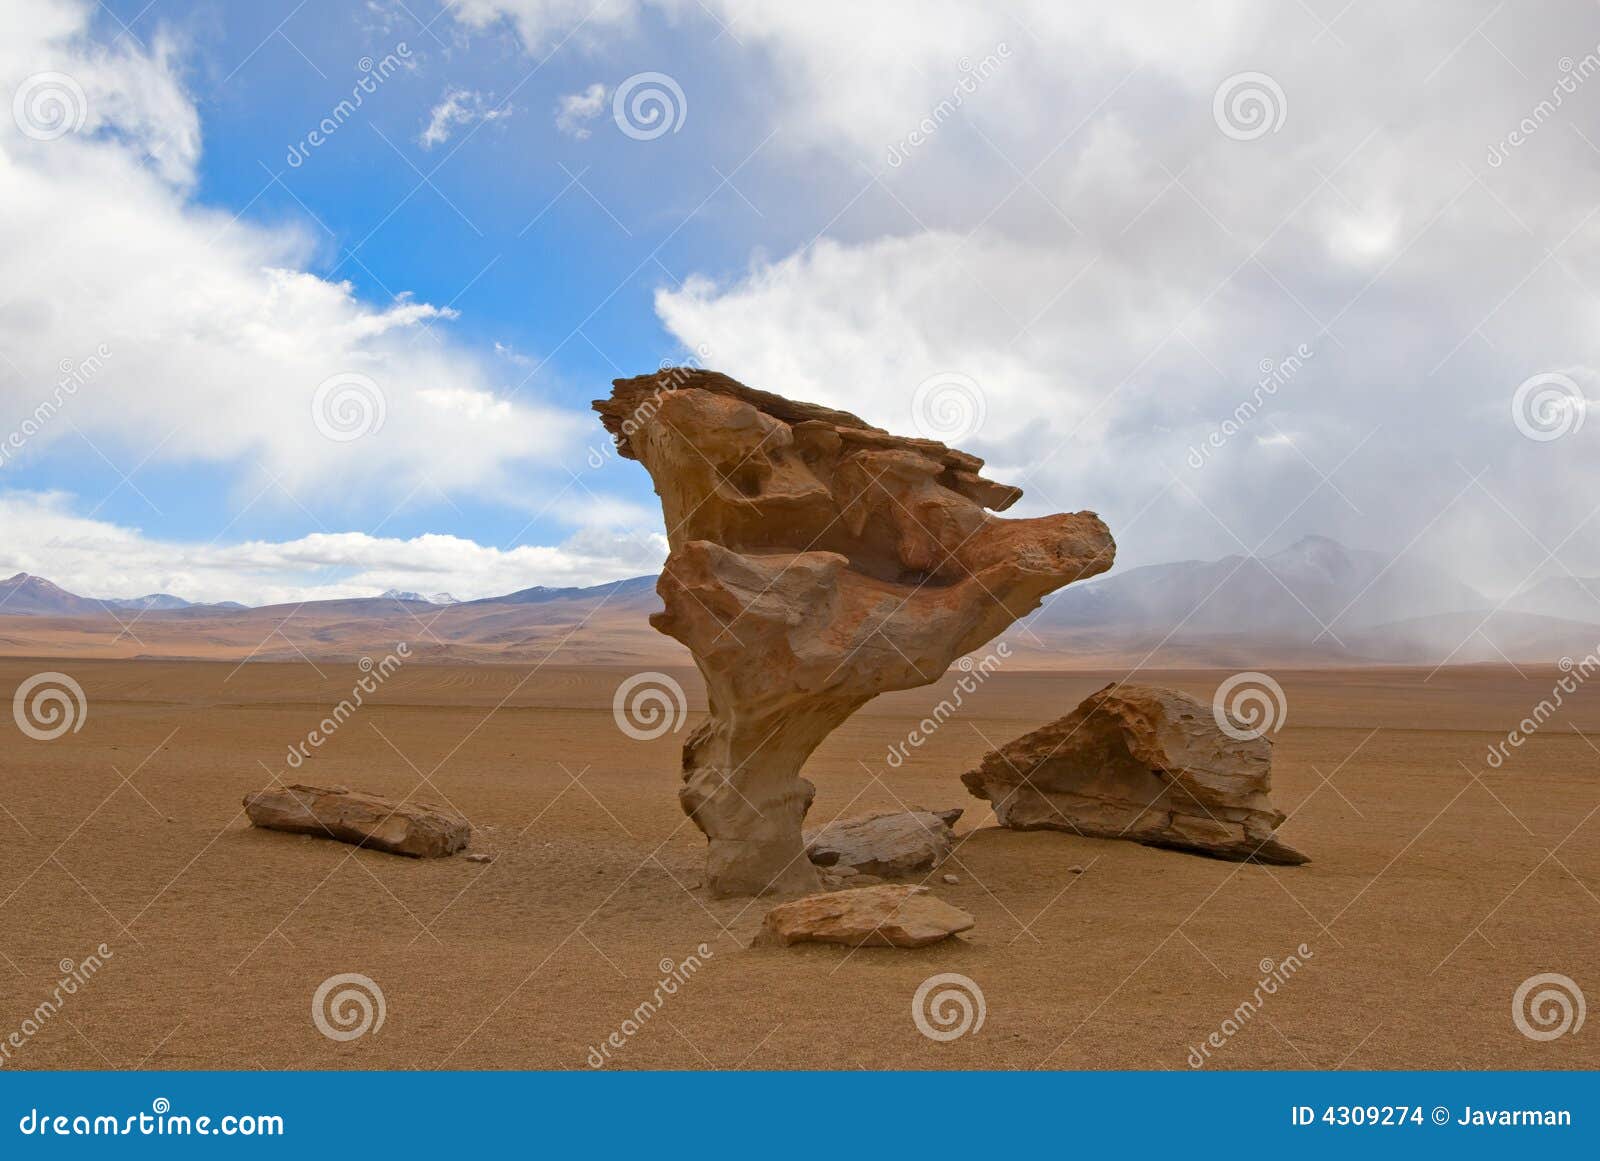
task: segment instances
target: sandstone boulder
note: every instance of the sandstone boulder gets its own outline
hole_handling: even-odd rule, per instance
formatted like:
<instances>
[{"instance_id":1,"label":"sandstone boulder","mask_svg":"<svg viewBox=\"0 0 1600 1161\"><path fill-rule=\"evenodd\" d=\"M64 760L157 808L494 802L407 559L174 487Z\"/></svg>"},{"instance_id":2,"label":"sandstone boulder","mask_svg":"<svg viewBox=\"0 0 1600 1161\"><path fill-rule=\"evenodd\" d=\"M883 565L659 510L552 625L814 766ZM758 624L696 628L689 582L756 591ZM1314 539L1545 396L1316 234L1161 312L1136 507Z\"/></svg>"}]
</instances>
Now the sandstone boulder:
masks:
<instances>
[{"instance_id":1,"label":"sandstone boulder","mask_svg":"<svg viewBox=\"0 0 1600 1161\"><path fill-rule=\"evenodd\" d=\"M331 838L381 851L417 857L445 857L467 846L471 828L465 818L435 805L408 802L402 803L372 795L298 784L285 787L274 787L245 796L243 803L251 823L258 827Z\"/></svg>"},{"instance_id":2,"label":"sandstone boulder","mask_svg":"<svg viewBox=\"0 0 1600 1161\"><path fill-rule=\"evenodd\" d=\"M1092 694L1071 713L986 755L979 767L962 776L974 796L991 801L1000 824L1017 829L1056 829L1099 838L1124 838L1154 846L1183 849L1227 859L1280 864L1304 864L1308 857L1278 840L1272 833L1285 817L1270 802L1271 741L1266 738L1237 739L1219 729L1210 706L1177 690L1113 683Z\"/></svg>"},{"instance_id":3,"label":"sandstone boulder","mask_svg":"<svg viewBox=\"0 0 1600 1161\"><path fill-rule=\"evenodd\" d=\"M922 810L884 812L832 822L804 833L806 852L812 864L838 872L838 868L852 868L857 872L883 876L909 875L933 870L949 856L954 844L952 827L964 812L959 808L937 812Z\"/></svg>"},{"instance_id":4,"label":"sandstone boulder","mask_svg":"<svg viewBox=\"0 0 1600 1161\"><path fill-rule=\"evenodd\" d=\"M710 715L685 744L680 803L709 839L707 883L714 894L806 893L818 887L818 872L806 857L801 826L814 789L799 773L808 756L831 731L878 693L936 682L953 660L986 643L1064 584L1105 571L1116 550L1106 526L1089 511L1014 521L989 515L1017 501L1021 490L981 478L982 460L936 441L891 435L846 412L786 399L705 370L671 367L653 375L615 381L611 397L594 403L621 456L643 463L661 499L670 552L657 587L665 607L650 623L689 647L706 684Z\"/></svg>"},{"instance_id":5,"label":"sandstone boulder","mask_svg":"<svg viewBox=\"0 0 1600 1161\"><path fill-rule=\"evenodd\" d=\"M754 944L786 946L807 941L859 946L922 947L974 927L974 917L935 898L923 888L906 885L880 885L815 895L779 905L767 914Z\"/></svg>"}]
</instances>

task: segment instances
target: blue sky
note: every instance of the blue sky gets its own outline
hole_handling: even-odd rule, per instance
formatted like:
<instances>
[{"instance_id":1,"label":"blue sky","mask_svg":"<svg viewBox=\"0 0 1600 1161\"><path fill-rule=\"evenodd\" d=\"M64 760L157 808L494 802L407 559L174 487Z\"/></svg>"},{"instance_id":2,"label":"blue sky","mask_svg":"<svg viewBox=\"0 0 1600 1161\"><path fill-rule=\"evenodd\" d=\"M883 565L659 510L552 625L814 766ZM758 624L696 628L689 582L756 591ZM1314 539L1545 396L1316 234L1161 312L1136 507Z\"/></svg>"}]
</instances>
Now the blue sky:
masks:
<instances>
[{"instance_id":1,"label":"blue sky","mask_svg":"<svg viewBox=\"0 0 1600 1161\"><path fill-rule=\"evenodd\" d=\"M1027 489L1019 514L1088 508L1104 514L1119 541L1119 564L1273 551L1310 532L1446 564L1488 591L1507 592L1552 572L1595 576L1592 428L1600 222L1588 195L1596 175L1600 11L1578 2L1507 13L1488 3L1383 13L1375 6L1147 2L1087 10L1036 0L778 6L731 0L354 0L327 4L17 0L0 13L0 82L13 108L0 129L0 571L34 571L92 596L154 591L255 602L369 594L390 586L480 596L531 585L592 583L656 569L666 545L644 471L610 456L588 405L613 379L688 357L767 389L851 409L891 429L935 436L987 457L993 476ZM675 130L642 133L616 98L633 85L666 93ZM356 405L354 439L324 430L332 399ZM372 67L387 75L352 111L338 108ZM63 397L63 367L84 379Z\"/></svg>"},{"instance_id":2,"label":"blue sky","mask_svg":"<svg viewBox=\"0 0 1600 1161\"><path fill-rule=\"evenodd\" d=\"M205 140L194 198L258 222L291 224L311 236L316 254L306 269L328 279L349 280L363 299L382 304L401 294L455 309L460 317L438 324L471 346L508 350L496 365L495 390L584 405L618 375L643 373L686 350L659 325L651 302L656 288L698 271L738 268L752 245L792 246L801 222L764 222L716 175L736 168L766 130L686 117L679 132L645 143L623 138L607 116L599 134L580 141L557 131L551 115L560 95L582 89L613 69L561 52L540 67L506 37L463 37L446 15L428 29L397 7L378 14L360 5L313 6L161 4L158 15L193 41L182 72L200 113ZM159 515L130 487L113 493L100 514L183 538L207 538L236 514L229 470L176 466L141 470L138 489L162 510ZM374 501L386 534L405 537L444 530L488 544L547 543L563 534L559 521L529 517L544 501L535 493L524 507L424 489L398 512ZM352 92L363 57L380 61L404 43L415 65L394 74L296 168L287 153ZM458 127L450 139L428 150L417 143L431 111L452 88L476 92L504 118ZM29 482L90 493L112 490L119 479L111 467L75 452ZM282 503L257 505L232 524L233 538L286 538L306 531L306 512ZM665 48L675 61L692 63L698 39L660 29L614 66L638 72ZM157 12L130 0L95 19L97 36L128 35L111 15L150 35ZM330 496L298 497L330 527L369 527ZM606 486L642 503L651 497L643 473L626 465L608 472ZM587 457L575 456L565 466L588 475ZM602 445L596 422L588 443Z\"/></svg>"}]
</instances>

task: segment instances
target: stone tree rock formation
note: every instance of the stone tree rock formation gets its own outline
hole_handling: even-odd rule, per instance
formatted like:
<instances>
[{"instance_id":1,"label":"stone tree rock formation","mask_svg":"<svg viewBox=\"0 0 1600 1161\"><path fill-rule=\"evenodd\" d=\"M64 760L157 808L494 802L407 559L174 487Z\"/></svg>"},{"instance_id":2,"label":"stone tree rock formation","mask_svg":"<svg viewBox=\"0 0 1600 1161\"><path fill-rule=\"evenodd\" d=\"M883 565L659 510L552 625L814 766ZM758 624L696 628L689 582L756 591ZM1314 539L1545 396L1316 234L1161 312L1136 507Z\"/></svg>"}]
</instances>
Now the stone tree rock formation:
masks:
<instances>
[{"instance_id":1,"label":"stone tree rock formation","mask_svg":"<svg viewBox=\"0 0 1600 1161\"><path fill-rule=\"evenodd\" d=\"M1114 683L1094 692L1069 714L986 755L979 768L962 775L973 796L991 801L1000 824L1017 829L1057 829L1091 837L1127 839L1155 846L1190 850L1226 859L1290 865L1308 862L1307 856L1278 840L1272 832L1286 817L1270 803L1271 742L1264 737L1236 738L1219 729L1210 706L1178 690Z\"/></svg>"},{"instance_id":2,"label":"stone tree rock formation","mask_svg":"<svg viewBox=\"0 0 1600 1161\"><path fill-rule=\"evenodd\" d=\"M662 501L670 553L657 587L666 609L651 624L689 647L706 684L711 714L684 746L681 804L709 840L707 884L718 895L815 891L820 882L802 844L802 822L815 790L799 773L808 756L833 729L878 693L933 683L955 659L987 642L1059 587L1110 568L1116 548L1103 522L1090 512L1011 521L988 514L1014 504L1022 491L981 478L982 460L932 440L894 436L850 414L756 390L715 372L676 367L648 376L615 381L611 398L593 403L621 454L644 464Z\"/></svg>"}]
</instances>

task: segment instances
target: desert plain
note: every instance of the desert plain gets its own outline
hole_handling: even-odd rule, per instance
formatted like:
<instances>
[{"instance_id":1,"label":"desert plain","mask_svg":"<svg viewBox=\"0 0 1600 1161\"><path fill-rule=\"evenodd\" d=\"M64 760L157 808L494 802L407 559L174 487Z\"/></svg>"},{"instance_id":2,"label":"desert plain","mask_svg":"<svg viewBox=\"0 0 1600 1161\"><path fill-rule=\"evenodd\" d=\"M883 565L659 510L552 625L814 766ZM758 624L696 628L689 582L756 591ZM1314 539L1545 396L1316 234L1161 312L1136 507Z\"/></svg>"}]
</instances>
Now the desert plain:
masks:
<instances>
[{"instance_id":1,"label":"desert plain","mask_svg":"<svg viewBox=\"0 0 1600 1161\"><path fill-rule=\"evenodd\" d=\"M46 743L11 734L0 769L0 1005L5 1035L50 994L65 967L106 946L102 968L4 1060L5 1068L591 1068L593 1055L689 956L701 965L604 1059L604 1068L1183 1069L1274 968L1305 945L1299 968L1201 1062L1208 1068L1600 1068L1595 1029L1536 1042L1513 1024L1512 996L1523 980L1545 971L1592 979L1600 928L1600 696L1582 688L1496 770L1485 757L1564 675L1553 666L1275 670L1288 712L1274 739L1273 800L1289 817L1277 833L1313 858L1305 867L1267 867L1060 833L1004 831L959 780L989 749L1060 716L1105 682L1129 678L1209 697L1231 670L1033 669L997 672L896 769L886 756L946 693L954 677L872 701L826 740L805 768L818 790L809 823L909 805L965 809L953 858L927 878L934 893L977 918L967 934L921 950L749 946L770 900L712 899L702 886L705 841L676 804L681 743L706 710L695 670L662 660L689 693L688 721L653 741L629 738L612 717L613 691L641 666L522 664L406 663L298 770L285 757L361 676L353 661L116 660L11 657L0 661L0 689L42 670L68 669L88 698L80 728ZM493 861L416 860L248 826L240 798L277 780L320 783L452 806L473 823L471 847ZM922 1035L911 1016L917 986L939 972L968 976L983 992L983 1024L947 1043ZM368 976L384 995L382 1025L349 1042L323 1036L311 1017L316 988L341 972Z\"/></svg>"}]
</instances>

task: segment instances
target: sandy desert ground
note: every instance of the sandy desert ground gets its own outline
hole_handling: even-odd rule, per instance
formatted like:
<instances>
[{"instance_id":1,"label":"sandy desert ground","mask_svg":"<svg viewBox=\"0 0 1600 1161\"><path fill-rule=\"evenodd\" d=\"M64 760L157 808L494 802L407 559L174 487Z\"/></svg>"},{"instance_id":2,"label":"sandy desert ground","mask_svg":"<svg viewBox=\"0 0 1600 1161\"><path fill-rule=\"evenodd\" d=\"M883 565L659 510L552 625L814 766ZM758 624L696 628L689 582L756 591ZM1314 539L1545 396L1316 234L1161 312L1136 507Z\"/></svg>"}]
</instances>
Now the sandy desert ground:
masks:
<instances>
[{"instance_id":1,"label":"sandy desert ground","mask_svg":"<svg viewBox=\"0 0 1600 1161\"><path fill-rule=\"evenodd\" d=\"M1060 834L1002 832L957 780L988 749L1063 713L1116 673L999 673L900 770L883 757L950 684L879 698L828 740L807 769L819 789L812 820L907 804L967 807L957 852L936 892L979 919L966 938L919 951L747 948L767 904L707 899L698 888L703 842L674 801L681 734L641 743L618 732L609 703L628 669L409 664L299 772L285 769L284 756L359 676L352 664L9 660L0 662L3 690L41 669L70 669L90 701L82 730L45 743L10 735L0 773L0 1035L19 1029L71 962L106 944L105 967L4 1062L7 1068L576 1068L654 992L663 967L707 947L703 968L611 1060L619 1068L1187 1068L1186 1057L1254 991L1262 966L1307 945L1305 965L1210 1061L1208 1068L1600 1068L1600 1028L1540 1043L1519 1034L1510 1016L1513 990L1535 972L1563 972L1600 995L1600 698L1585 692L1497 771L1484 766L1485 750L1550 691L1558 672L1481 668L1280 672L1290 712L1276 743L1275 799L1291 815L1280 834L1315 858L1304 868L1267 868ZM454 804L475 823L473 846L495 861L415 861L247 827L239 799L277 776ZM980 985L988 1010L982 1029L945 1044L921 1036L910 1015L918 983L937 972L962 972ZM321 1035L310 1017L318 984L344 971L370 976L386 999L382 1029L343 1044ZM1142 673L1209 699L1221 672ZM679 670L695 713L703 708L693 670Z\"/></svg>"}]
</instances>

